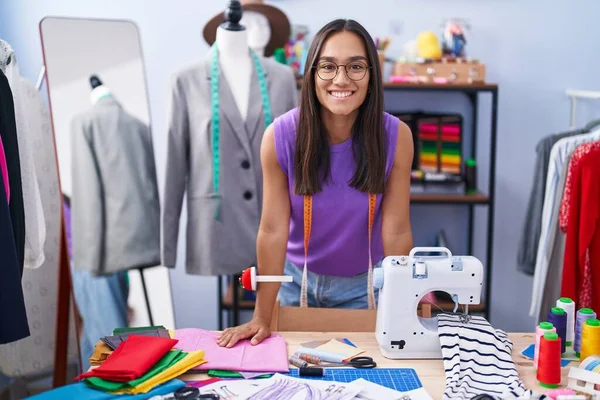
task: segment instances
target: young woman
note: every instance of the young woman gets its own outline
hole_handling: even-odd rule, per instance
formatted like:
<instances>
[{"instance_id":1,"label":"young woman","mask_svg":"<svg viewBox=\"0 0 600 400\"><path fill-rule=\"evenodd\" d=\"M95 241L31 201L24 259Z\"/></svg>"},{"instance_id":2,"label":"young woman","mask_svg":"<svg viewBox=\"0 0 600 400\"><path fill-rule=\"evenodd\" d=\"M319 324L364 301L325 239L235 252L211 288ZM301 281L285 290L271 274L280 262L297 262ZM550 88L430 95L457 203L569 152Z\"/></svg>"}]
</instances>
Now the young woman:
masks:
<instances>
[{"instance_id":1,"label":"young woman","mask_svg":"<svg viewBox=\"0 0 600 400\"><path fill-rule=\"evenodd\" d=\"M281 306L286 305L333 308L375 308L375 295L371 281L371 264L379 262L387 255L408 254L412 247L412 237L409 213L410 191L410 173L413 156L412 136L409 127L383 110L383 93L381 72L375 45L367 31L356 21L339 19L329 23L318 32L309 49L299 107L277 118L264 134L261 151L264 191L261 221L257 239L257 256L259 275L293 275L294 283L278 283L259 284L253 319L248 323L224 330L217 343L230 348L241 339L251 338L251 343L256 344L269 335L272 310L278 296Z\"/></svg>"}]
</instances>

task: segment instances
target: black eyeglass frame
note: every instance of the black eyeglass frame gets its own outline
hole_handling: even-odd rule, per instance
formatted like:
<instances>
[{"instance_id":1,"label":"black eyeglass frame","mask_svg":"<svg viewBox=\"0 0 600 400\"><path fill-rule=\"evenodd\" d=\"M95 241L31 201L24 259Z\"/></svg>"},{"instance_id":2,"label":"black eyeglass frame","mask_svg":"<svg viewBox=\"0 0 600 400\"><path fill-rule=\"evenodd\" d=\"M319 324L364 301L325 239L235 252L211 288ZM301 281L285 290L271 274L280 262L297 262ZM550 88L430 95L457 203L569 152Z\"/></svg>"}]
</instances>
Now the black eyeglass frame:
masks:
<instances>
[{"instance_id":1,"label":"black eyeglass frame","mask_svg":"<svg viewBox=\"0 0 600 400\"><path fill-rule=\"evenodd\" d=\"M320 76L319 72L319 65L312 66L312 69L316 69L316 73L318 77L322 80L327 81L331 81L335 79L339 73L340 67L344 67L344 69L348 78L349 79L353 81L361 81L366 75L368 70L372 69L373 67L368 65L364 65L366 69L363 75L360 79L352 79L349 74L347 68L347 66L352 64L356 62L354 62L347 64L337 64L334 62L330 61L326 62L332 64L336 66L336 71L335 75L331 78L330 79L326 79Z\"/></svg>"}]
</instances>

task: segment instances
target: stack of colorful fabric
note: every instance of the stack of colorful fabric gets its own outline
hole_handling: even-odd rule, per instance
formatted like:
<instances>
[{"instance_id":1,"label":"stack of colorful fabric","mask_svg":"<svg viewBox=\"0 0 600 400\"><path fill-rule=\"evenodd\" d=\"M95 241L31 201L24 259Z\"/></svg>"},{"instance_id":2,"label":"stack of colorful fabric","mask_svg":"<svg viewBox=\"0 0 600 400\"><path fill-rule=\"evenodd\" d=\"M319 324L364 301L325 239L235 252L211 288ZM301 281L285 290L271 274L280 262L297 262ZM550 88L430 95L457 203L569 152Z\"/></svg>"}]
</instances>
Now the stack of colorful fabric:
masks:
<instances>
[{"instance_id":1,"label":"stack of colorful fabric","mask_svg":"<svg viewBox=\"0 0 600 400\"><path fill-rule=\"evenodd\" d=\"M145 336L131 334L117 348L102 365L77 377L78 381L82 379L87 386L115 394L133 394L146 393L155 387L179 376L192 368L205 363L203 350L188 352L173 348L179 340L169 338Z\"/></svg>"},{"instance_id":2,"label":"stack of colorful fabric","mask_svg":"<svg viewBox=\"0 0 600 400\"><path fill-rule=\"evenodd\" d=\"M175 379L189 370L206 362L204 358L204 351L200 349L188 352L173 347L178 343L177 339L129 334L108 357L101 365L80 375L75 379L82 382L51 391L34 398L41 399L51 399L67 396L62 398L76 398L72 395L85 399L91 398L96 399L128 398L135 395L144 394L159 394L156 392L171 393L184 385L182 381Z\"/></svg>"}]
</instances>

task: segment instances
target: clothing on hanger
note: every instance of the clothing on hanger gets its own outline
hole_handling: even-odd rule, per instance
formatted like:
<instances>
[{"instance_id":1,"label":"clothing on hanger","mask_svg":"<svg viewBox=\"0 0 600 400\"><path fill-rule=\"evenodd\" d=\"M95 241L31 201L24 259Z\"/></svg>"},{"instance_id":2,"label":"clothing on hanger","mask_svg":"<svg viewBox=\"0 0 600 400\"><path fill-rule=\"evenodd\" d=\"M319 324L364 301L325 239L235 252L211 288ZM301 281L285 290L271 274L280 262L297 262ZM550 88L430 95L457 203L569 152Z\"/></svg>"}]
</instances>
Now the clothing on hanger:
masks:
<instances>
[{"instance_id":1,"label":"clothing on hanger","mask_svg":"<svg viewBox=\"0 0 600 400\"><path fill-rule=\"evenodd\" d=\"M72 180L71 204L73 264L74 268L88 271L96 275L109 274L134 268L150 267L160 265L160 207L151 130L147 125L126 111L114 97L103 97L89 109L74 117L71 124Z\"/></svg>"},{"instance_id":2,"label":"clothing on hanger","mask_svg":"<svg viewBox=\"0 0 600 400\"><path fill-rule=\"evenodd\" d=\"M38 179L34 159L34 151L32 137L38 134L32 130L41 128L36 122L39 117L38 109L35 105L35 99L27 96L30 82L21 76L16 56L8 43L1 41L0 46L0 63L4 63L5 73L12 91L14 107L16 129L18 143L25 224L24 268L39 268L43 263L45 258L44 253L44 243L46 239L46 228ZM11 63L6 64L9 58Z\"/></svg>"},{"instance_id":3,"label":"clothing on hanger","mask_svg":"<svg viewBox=\"0 0 600 400\"><path fill-rule=\"evenodd\" d=\"M566 182L560 207L559 224L561 231L566 234L569 220L569 214L570 198L572 187L572 178L581 159L587 154L600 148L600 141L596 141L579 145L573 154L569 164ZM583 279L581 283L581 287L578 300L578 308L588 308L592 307L591 303L592 299L592 272L589 254L589 250L586 250L584 264Z\"/></svg>"},{"instance_id":4,"label":"clothing on hanger","mask_svg":"<svg viewBox=\"0 0 600 400\"><path fill-rule=\"evenodd\" d=\"M21 269L17 255L12 226L11 217L8 205L5 196L0 196L0 253L2 257L1 263L2 265L0 281L0 321L0 345L17 341L30 335L24 300L23 291L21 281ZM0 193L4 191L4 187L3 180L0 180Z\"/></svg>"},{"instance_id":5,"label":"clothing on hanger","mask_svg":"<svg viewBox=\"0 0 600 400\"><path fill-rule=\"evenodd\" d=\"M10 204L10 190L8 173L8 169L6 163L6 158L3 143L0 137L0 170L2 177L4 185L6 198L8 203Z\"/></svg>"},{"instance_id":6,"label":"clothing on hanger","mask_svg":"<svg viewBox=\"0 0 600 400\"><path fill-rule=\"evenodd\" d=\"M541 302L547 282L549 262L554 250L554 245L558 228L558 218L560 206L556 191L562 193L562 189L558 187L562 174L566 173L565 164L568 164L568 158L580 144L600 140L600 130L562 138L553 146L550 154L543 206L541 227L536 259L531 301L530 316L543 316Z\"/></svg>"},{"instance_id":7,"label":"clothing on hanger","mask_svg":"<svg viewBox=\"0 0 600 400\"><path fill-rule=\"evenodd\" d=\"M550 135L540 140L535 147L536 157L534 168L534 175L530 192L526 214L523 225L517 256L517 261L518 269L528 275L533 275L535 271L538 245L541 231L542 213L545 198L546 180L550 158L551 149L560 139L583 133L582 128L565 132Z\"/></svg>"},{"instance_id":8,"label":"clothing on hanger","mask_svg":"<svg viewBox=\"0 0 600 400\"><path fill-rule=\"evenodd\" d=\"M49 108L41 93L32 82L24 80L22 94L28 99L27 107L30 129L30 142L35 143L34 152L34 160L37 177L40 183L40 191L46 229L46 237L43 250L45 260L38 269L27 268L23 270L22 283L30 328L30 336L8 346L0 346L0 371L9 376L25 376L52 369L55 365L55 350L57 313L56 300L58 296L59 266L59 246L62 228L61 199L55 147ZM68 360L75 360L78 356L78 343L74 324L70 324L68 334Z\"/></svg>"},{"instance_id":9,"label":"clothing on hanger","mask_svg":"<svg viewBox=\"0 0 600 400\"><path fill-rule=\"evenodd\" d=\"M9 183L11 194L11 201L9 205L11 222L16 250L17 260L21 277L24 264L25 234L25 222L24 203L22 185L19 147L16 129L14 106L12 91L10 86L8 80L2 70L0 70L0 139L2 140L5 152L7 168L9 172Z\"/></svg>"},{"instance_id":10,"label":"clothing on hanger","mask_svg":"<svg viewBox=\"0 0 600 400\"><path fill-rule=\"evenodd\" d=\"M591 305L592 309L600 309L600 282L600 275L596 276L590 275L593 268L600 265L600 210L598 206L600 202L600 147L590 150L579 158L572 172L572 180L569 198L567 234L562 277L562 296L578 299L584 283L586 274L586 263L592 267L587 269L590 276L592 292Z\"/></svg>"},{"instance_id":11,"label":"clothing on hanger","mask_svg":"<svg viewBox=\"0 0 600 400\"><path fill-rule=\"evenodd\" d=\"M272 59L260 58L258 64L254 62L249 91L250 101L246 120L242 119L234 98L232 90L217 63L213 63L212 49L202 60L175 73L172 82L172 96L169 104L167 153L162 220L162 264L172 268L176 263L180 217L184 195L187 191L186 270L190 274L214 275L239 273L240 268L256 261L256 240L262 205L262 175L260 165L260 147L266 124L265 98L261 93L261 80L267 88L271 120L297 106L296 82L292 69ZM214 122L218 123L218 143L215 137ZM218 79L218 87L213 87L215 72ZM214 143L218 144L218 155L213 152ZM213 112L213 99L217 102L218 108Z\"/></svg>"}]
</instances>

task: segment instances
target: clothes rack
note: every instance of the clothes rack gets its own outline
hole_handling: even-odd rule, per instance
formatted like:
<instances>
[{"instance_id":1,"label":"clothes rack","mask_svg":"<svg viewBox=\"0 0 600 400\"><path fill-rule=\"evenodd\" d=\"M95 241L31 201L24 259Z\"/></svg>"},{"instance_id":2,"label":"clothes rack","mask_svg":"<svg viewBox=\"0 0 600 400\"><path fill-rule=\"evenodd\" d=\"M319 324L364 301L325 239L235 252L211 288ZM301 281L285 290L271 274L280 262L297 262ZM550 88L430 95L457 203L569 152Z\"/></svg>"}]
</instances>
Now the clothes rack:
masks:
<instances>
[{"instance_id":1,"label":"clothes rack","mask_svg":"<svg viewBox=\"0 0 600 400\"><path fill-rule=\"evenodd\" d=\"M566 89L566 95L570 97L571 101L571 106L569 124L571 128L575 127L576 123L576 105L578 99L583 99L600 100L600 91L576 90L570 89Z\"/></svg>"}]
</instances>

